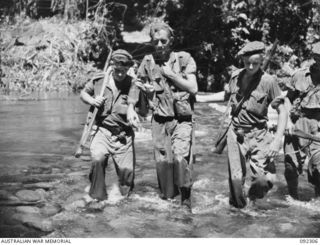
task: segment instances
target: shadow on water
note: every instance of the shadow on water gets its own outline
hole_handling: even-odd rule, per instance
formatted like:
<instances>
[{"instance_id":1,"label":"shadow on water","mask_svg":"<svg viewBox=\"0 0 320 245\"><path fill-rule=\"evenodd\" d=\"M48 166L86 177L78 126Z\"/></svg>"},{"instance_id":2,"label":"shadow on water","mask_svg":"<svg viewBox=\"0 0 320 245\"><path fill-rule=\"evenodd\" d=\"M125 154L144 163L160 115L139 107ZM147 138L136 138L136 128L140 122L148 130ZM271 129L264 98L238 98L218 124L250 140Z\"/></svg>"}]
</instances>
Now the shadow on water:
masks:
<instances>
[{"instance_id":1,"label":"shadow on water","mask_svg":"<svg viewBox=\"0 0 320 245\"><path fill-rule=\"evenodd\" d=\"M0 237L176 237L318 237L320 230L320 201L313 199L313 189L307 182L306 176L300 176L300 187L301 201L292 200L288 195L283 174L283 159L279 157L277 167L277 182L266 198L257 201L255 205L239 210L229 206L226 153L219 155L211 153L212 142L217 133L221 113L211 108L206 104L196 104L196 163L194 167L194 182L192 196L192 214L180 207L179 199L165 201L159 198L153 154L151 146L150 125L144 131L137 133L136 142L137 162L135 188L129 199L122 199L114 186L116 180L114 167L111 160L108 166L106 183L108 187L109 198L104 207L94 206L86 206L82 198L86 193L89 182L87 177L90 169L90 158L87 154L79 159L75 159L72 155L79 140L88 107L82 104L76 95L59 100L48 100L3 102L0 108L0 151Z\"/></svg>"}]
</instances>

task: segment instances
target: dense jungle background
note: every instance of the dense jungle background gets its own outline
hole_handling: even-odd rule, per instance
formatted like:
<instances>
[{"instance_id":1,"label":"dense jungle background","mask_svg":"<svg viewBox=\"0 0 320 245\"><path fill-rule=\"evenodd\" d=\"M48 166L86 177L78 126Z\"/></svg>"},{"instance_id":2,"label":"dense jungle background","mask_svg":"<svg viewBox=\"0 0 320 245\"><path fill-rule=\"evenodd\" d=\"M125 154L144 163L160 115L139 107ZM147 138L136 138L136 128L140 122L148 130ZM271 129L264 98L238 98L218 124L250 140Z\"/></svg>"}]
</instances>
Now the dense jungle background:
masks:
<instances>
[{"instance_id":1,"label":"dense jungle background","mask_svg":"<svg viewBox=\"0 0 320 245\"><path fill-rule=\"evenodd\" d=\"M155 21L165 21L173 27L176 37L174 46L175 50L184 50L190 52L197 61L198 69L198 80L200 91L221 92L233 68L242 66L236 54L244 43L251 40L262 40L270 47L277 38L280 44L269 66L270 71L281 79L289 76L295 68L306 65L311 44L319 40L320 19L319 15L320 5L317 0L207 0L200 1L192 0L125 0L119 1L97 0L0 0L1 24L1 86L5 92L16 91L27 94L31 91L44 90L79 89L93 73L103 68L108 52L108 47L128 49L139 63L145 53L150 52L148 33L148 26Z\"/></svg>"}]
</instances>

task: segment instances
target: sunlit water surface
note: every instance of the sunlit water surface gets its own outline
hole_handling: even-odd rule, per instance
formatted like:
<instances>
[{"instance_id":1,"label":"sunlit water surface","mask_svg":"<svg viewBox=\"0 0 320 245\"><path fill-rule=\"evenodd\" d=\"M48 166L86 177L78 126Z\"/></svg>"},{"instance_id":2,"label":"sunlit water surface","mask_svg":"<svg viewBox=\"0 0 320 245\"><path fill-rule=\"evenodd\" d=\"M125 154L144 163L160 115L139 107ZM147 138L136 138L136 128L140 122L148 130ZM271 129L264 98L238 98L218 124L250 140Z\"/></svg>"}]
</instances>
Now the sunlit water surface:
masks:
<instances>
[{"instance_id":1,"label":"sunlit water surface","mask_svg":"<svg viewBox=\"0 0 320 245\"><path fill-rule=\"evenodd\" d=\"M107 181L109 192L109 200L105 208L100 210L92 209L76 205L85 193L85 189L89 183L87 176L90 165L90 159L88 154L78 160L72 156L80 136L88 107L81 102L78 96L67 96L62 98L33 101L0 101L0 188L13 194L31 182L57 182L53 189L47 190L47 200L61 205L63 211L49 218L53 223L54 229L52 233L40 231L9 220L17 207L1 205L0 237L50 236L55 237L320 237L320 200L313 200L313 190L311 185L307 183L307 175L300 176L300 189L301 201L295 201L288 197L283 175L283 156L279 156L277 166L278 180L269 195L250 207L240 210L229 207L228 200L227 163L225 151L221 156L211 153L212 142L216 135L222 113L205 104L196 104L196 163L194 167L194 182L192 196L192 215L179 207L179 200L163 201L158 196L156 174L151 145L150 128L149 123L144 123L145 129L138 131L136 138L136 147L137 159L135 188L130 198L121 200L114 191L112 183L116 181L112 161L108 164Z\"/></svg>"}]
</instances>

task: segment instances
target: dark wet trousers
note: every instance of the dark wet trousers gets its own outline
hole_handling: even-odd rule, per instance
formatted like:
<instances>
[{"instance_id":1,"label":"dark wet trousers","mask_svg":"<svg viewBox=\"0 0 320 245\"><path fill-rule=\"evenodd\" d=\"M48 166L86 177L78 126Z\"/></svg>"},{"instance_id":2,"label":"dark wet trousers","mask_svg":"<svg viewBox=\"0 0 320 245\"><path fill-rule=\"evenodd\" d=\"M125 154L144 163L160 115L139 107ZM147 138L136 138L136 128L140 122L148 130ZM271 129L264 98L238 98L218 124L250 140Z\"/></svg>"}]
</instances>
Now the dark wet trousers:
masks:
<instances>
[{"instance_id":1,"label":"dark wet trousers","mask_svg":"<svg viewBox=\"0 0 320 245\"><path fill-rule=\"evenodd\" d=\"M173 198L180 194L182 202L188 199L190 199L191 195L191 188L190 177L184 173L191 170L187 170L188 166L188 162L184 159L180 161L176 160L175 159L174 163L162 162L156 162L157 179L160 191L160 197L163 199ZM190 180L186 180L186 176L188 179ZM186 174L189 175L189 173Z\"/></svg>"},{"instance_id":2,"label":"dark wet trousers","mask_svg":"<svg viewBox=\"0 0 320 245\"><path fill-rule=\"evenodd\" d=\"M284 161L285 165L285 170L284 175L287 183L289 195L295 199L299 199L298 190L298 182L299 175L303 173L303 166L308 156L309 159L308 164L308 181L314 186L315 196L320 197L320 142L311 142L307 140L293 136L285 136L284 149L285 157ZM317 121L313 119L304 118L300 118L295 122L295 127L307 133L315 135L320 136L319 126Z\"/></svg>"},{"instance_id":3,"label":"dark wet trousers","mask_svg":"<svg viewBox=\"0 0 320 245\"><path fill-rule=\"evenodd\" d=\"M89 194L93 199L103 200L107 199L107 194L105 178L106 176L106 169L109 156L111 156L113 160L116 172L119 189L122 195L128 195L134 186L135 153L134 148L134 137L131 135L127 135L125 141L120 141L105 128L99 128L98 132L94 136L90 148L92 160L91 169L89 175L89 179L91 183Z\"/></svg>"},{"instance_id":4,"label":"dark wet trousers","mask_svg":"<svg viewBox=\"0 0 320 245\"><path fill-rule=\"evenodd\" d=\"M107 156L106 158L99 160L93 160L92 162L91 169L89 175L89 179L91 183L89 194L91 197L100 200L104 200L108 198L107 193L105 180L106 176L106 168L108 160ZM134 185L134 172L130 169L120 169L116 167L119 183L119 188L122 195L128 195L129 192L133 189Z\"/></svg>"},{"instance_id":5,"label":"dark wet trousers","mask_svg":"<svg viewBox=\"0 0 320 245\"><path fill-rule=\"evenodd\" d=\"M187 200L190 200L191 195L192 177L192 162L190 162L192 137L192 121L179 121L175 119L169 120L165 120L165 118L154 117L152 123L152 132L154 148L154 154L156 162L156 166L157 178L160 191L160 197L163 199L173 198L180 194L182 203Z\"/></svg>"},{"instance_id":6,"label":"dark wet trousers","mask_svg":"<svg viewBox=\"0 0 320 245\"><path fill-rule=\"evenodd\" d=\"M104 200L107 199L107 194L105 180L105 174L107 163L107 158L103 158L105 159L96 159L92 161L91 169L89 175L89 179L91 184L89 192L89 195L93 198L100 200Z\"/></svg>"},{"instance_id":7,"label":"dark wet trousers","mask_svg":"<svg viewBox=\"0 0 320 245\"><path fill-rule=\"evenodd\" d=\"M247 134L240 140L233 128L231 127L228 132L227 142L228 144L228 161L229 183L230 194L229 199L229 204L237 208L243 208L247 205L246 197L248 196L250 200L262 199L273 186L272 177L275 173L274 163L269 161L265 156L263 150L267 148L267 145L271 142L272 138L269 134L266 129L256 130ZM246 164L249 160L251 180L251 185L248 191L247 195L246 194L244 190L244 186L247 169Z\"/></svg>"}]
</instances>

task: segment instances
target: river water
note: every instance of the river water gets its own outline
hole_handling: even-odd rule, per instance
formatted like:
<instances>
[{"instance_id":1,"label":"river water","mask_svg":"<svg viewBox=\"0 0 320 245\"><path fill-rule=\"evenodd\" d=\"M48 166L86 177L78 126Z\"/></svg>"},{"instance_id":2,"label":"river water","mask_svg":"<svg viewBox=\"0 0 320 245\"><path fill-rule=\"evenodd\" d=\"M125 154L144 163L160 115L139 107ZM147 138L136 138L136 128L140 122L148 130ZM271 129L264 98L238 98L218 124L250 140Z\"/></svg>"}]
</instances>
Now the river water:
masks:
<instances>
[{"instance_id":1,"label":"river water","mask_svg":"<svg viewBox=\"0 0 320 245\"><path fill-rule=\"evenodd\" d=\"M194 167L194 183L192 195L192 214L180 209L178 200L164 201L158 198L156 174L151 145L150 127L149 123L144 123L145 129L138 131L136 138L136 147L137 159L135 189L129 199L119 199L113 185L115 178L111 160L106 174L110 200L104 208L89 208L83 205L82 199L89 184L87 177L90 166L90 159L88 152L80 159L73 158L73 154L80 136L88 107L81 103L78 96L66 96L58 99L16 101L0 101L0 185L2 193L0 197L1 208L0 237L149 237L259 237L320 237L320 200L313 200L313 188L307 181L306 171L300 178L299 192L302 201L296 201L287 196L287 191L283 175L283 156L278 156L277 173L278 179L274 187L268 195L254 205L241 210L230 207L228 203L228 189L226 153L217 156L210 151L213 140L216 135L222 113L205 104L196 104L196 163ZM45 203L61 207L58 213L45 216L37 216L39 222L50 221L50 229L40 229L21 218L17 218L19 205L23 204L9 202L3 193L14 196L19 190L36 190L43 193ZM43 208L44 203L33 206Z\"/></svg>"}]
</instances>

